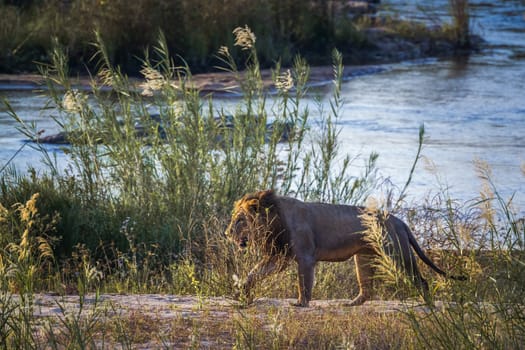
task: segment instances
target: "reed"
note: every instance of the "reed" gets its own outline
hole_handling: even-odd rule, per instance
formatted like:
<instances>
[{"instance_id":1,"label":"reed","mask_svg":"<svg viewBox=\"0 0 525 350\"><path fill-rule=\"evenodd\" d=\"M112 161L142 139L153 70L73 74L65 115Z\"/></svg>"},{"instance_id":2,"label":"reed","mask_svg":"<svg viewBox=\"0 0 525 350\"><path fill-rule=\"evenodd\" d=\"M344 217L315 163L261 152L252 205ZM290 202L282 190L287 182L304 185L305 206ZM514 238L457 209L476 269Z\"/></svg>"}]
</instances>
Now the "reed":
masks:
<instances>
[{"instance_id":1,"label":"reed","mask_svg":"<svg viewBox=\"0 0 525 350\"><path fill-rule=\"evenodd\" d=\"M470 22L471 18L469 8L469 0L449 0L450 10L452 18L451 30L452 30L454 40L459 48L468 48L470 45L470 32L471 24Z\"/></svg>"},{"instance_id":2,"label":"reed","mask_svg":"<svg viewBox=\"0 0 525 350\"><path fill-rule=\"evenodd\" d=\"M269 348L519 348L525 339L523 297L525 227L511 201L500 197L489 166L479 161L478 170L484 184L480 197L468 203L458 203L442 188L422 206L403 211L412 171L395 204L395 213L414 226L425 248L434 248L434 259L447 270L461 271L469 280L452 282L422 271L429 280L435 303L413 309L414 300L407 302L403 312L363 315L362 309L335 308L324 313L285 313L267 307L262 317L242 299L226 319L180 317L169 324L156 324L150 315L120 314L96 298L101 292L195 294L200 299L195 311L205 314L209 311L206 300L210 296L235 296L249 268L259 257L256 251L241 255L222 235L233 201L245 192L271 186L281 193L317 200L363 204L376 184L374 154L365 160L365 170L356 170L339 146L337 122L342 103L339 92L342 66L340 54L334 53L334 84L328 111L320 108L317 118L304 105L308 67L299 57L290 71L275 67L276 96L269 99L261 79L256 37L247 26L239 28L234 36L245 59L242 71L224 48L220 52L225 68L237 75L244 94L230 111L219 108L211 95L203 98L192 86L191 72L186 62L174 63L163 36L143 60L144 86L133 85L128 77L111 64L105 45L98 41L98 70L93 76L91 92L72 90L66 57L57 48L52 63L41 68L49 86L49 104L57 109L56 123L70 133L70 168L61 173L50 161L48 174L6 172L0 182L0 338L3 348L112 348L117 344L128 349L151 338L159 344L177 344L197 348L216 338L227 348ZM355 294L356 286L352 264L320 264L313 298L347 298ZM42 326L32 313L34 292L52 290L62 294L78 293L80 309L76 314L61 308L57 319ZM295 298L295 270L289 269L254 289L254 297ZM405 299L414 295L388 260L378 260L382 267L378 284L386 284L378 296ZM279 142L283 126L292 121L294 138ZM95 306L88 309L86 295L95 292ZM143 125L142 137L136 136L135 122ZM112 93L103 92L102 86L112 85ZM31 127L19 126L31 136ZM158 118L151 118L150 111L160 114ZM382 232L370 222L370 229ZM166 335L165 329L176 330Z\"/></svg>"},{"instance_id":3,"label":"reed","mask_svg":"<svg viewBox=\"0 0 525 350\"><path fill-rule=\"evenodd\" d=\"M285 64L290 65L298 52L309 56L319 62L327 57L335 44L351 46L358 36L349 20L343 16L334 16L330 5L323 1L312 1L306 5L296 0L268 1L257 0L248 3L238 0L219 3L196 0L159 1L139 0L132 7L125 1L76 0L72 1L50 0L46 1L29 1L0 4L0 11L5 15L0 26L0 52L5 61L2 69L16 72L17 69L34 69L33 61L50 61L49 52L53 45L50 38L57 37L62 44L67 47L73 70L83 70L85 65L91 66L90 57L97 51L89 45L96 40L93 32L99 32L107 47L109 57L113 63L121 66L126 71L137 75L142 67L135 57L141 57L144 48L154 42L160 29L166 34L170 48L187 59L193 69L208 69L215 64L213 55L222 44L232 45L233 41L230 35L231 28L247 24L264 38L258 45L261 64L270 67L278 56ZM242 62L242 56L237 49L232 53L238 62Z\"/></svg>"}]
</instances>

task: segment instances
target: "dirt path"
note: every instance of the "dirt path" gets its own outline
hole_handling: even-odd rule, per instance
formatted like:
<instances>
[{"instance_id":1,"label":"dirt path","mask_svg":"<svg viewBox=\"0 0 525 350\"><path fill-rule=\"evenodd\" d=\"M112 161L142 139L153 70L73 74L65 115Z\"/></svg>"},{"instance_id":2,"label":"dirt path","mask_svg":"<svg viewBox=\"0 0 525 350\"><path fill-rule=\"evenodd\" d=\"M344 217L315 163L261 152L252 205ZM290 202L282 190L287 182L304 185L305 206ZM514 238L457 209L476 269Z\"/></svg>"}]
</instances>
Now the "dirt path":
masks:
<instances>
[{"instance_id":1,"label":"dirt path","mask_svg":"<svg viewBox=\"0 0 525 350\"><path fill-rule=\"evenodd\" d=\"M240 93L238 78L233 73L225 72L216 72L193 75L191 79L191 86L201 91L202 94L213 93L219 93L236 94ZM0 90L32 90L42 88L43 81L41 76L34 74L24 74L18 75L0 74ZM310 76L308 84L311 86L322 86L330 84L334 76L333 67L321 66L323 67L310 67ZM343 80L356 76L378 73L387 69L387 65L362 65L358 66L345 66L343 73ZM72 85L79 89L89 89L91 81L88 77L71 78ZM269 68L261 71L263 84L266 89L273 89L272 71ZM137 87L143 81L138 78L130 78L131 83Z\"/></svg>"},{"instance_id":2,"label":"dirt path","mask_svg":"<svg viewBox=\"0 0 525 350\"><path fill-rule=\"evenodd\" d=\"M350 299L318 300L313 300L308 308L299 308L291 305L296 299L283 299L263 298L257 299L250 305L243 308L238 301L224 297L206 297L151 294L134 294L130 295L108 294L99 295L89 294L83 300L83 312L91 311L95 308L106 307L114 308L123 314L138 311L143 314L167 319L190 315L198 316L198 310L204 310L216 312L218 316L233 310L243 309L247 310L256 309L263 311L273 308L278 308L284 310L292 310L300 314L318 313L324 310L341 310L341 312L360 312L389 313L411 310L423 311L427 309L416 301L395 301L373 300L357 307L349 307L344 305L350 302ZM64 312L79 312L81 301L78 295L59 296L48 294L36 294L34 301L34 317L51 317L59 315Z\"/></svg>"},{"instance_id":3,"label":"dirt path","mask_svg":"<svg viewBox=\"0 0 525 350\"><path fill-rule=\"evenodd\" d=\"M139 349L162 348L197 348L230 349L235 346L257 344L257 348L265 348L277 340L270 339L279 333L277 341L287 344L293 343L292 348L301 348L313 333L317 342L321 343L355 330L361 333L377 332L382 338L383 326L397 338L406 330L400 320L406 311L426 312L426 308L415 301L388 301L374 300L357 307L342 306L351 300L314 300L308 308L291 307L292 299L259 298L248 307L242 307L237 301L224 297L207 297L147 294L119 295L115 294L87 295L82 299L78 296L60 296L48 294L38 294L34 296L33 327L37 339L42 348L48 348L51 340L62 347L69 347L74 338L82 335L82 340L97 348L128 348Z\"/></svg>"}]
</instances>

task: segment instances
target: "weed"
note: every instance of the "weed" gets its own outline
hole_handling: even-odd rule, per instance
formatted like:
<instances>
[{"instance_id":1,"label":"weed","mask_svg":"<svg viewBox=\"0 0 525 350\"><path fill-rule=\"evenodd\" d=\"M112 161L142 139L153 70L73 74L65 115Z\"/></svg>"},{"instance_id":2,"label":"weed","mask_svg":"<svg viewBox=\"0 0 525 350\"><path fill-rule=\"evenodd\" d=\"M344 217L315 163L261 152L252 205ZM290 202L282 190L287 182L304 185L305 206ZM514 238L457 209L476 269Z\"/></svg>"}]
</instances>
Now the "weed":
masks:
<instances>
[{"instance_id":1,"label":"weed","mask_svg":"<svg viewBox=\"0 0 525 350\"><path fill-rule=\"evenodd\" d=\"M32 331L33 297L36 288L41 287L35 284L46 280L38 278L39 274L47 274L54 255L50 244L45 235L52 229L53 223L47 224L40 218L36 204L40 194L36 193L25 203L18 203L9 210L0 205L0 225L2 225L2 235L7 234L11 228L13 232L12 241L2 248L0 256L0 281L2 300L2 320L1 337L5 346L11 346L16 348L35 347L36 340ZM18 293L18 301L14 303L11 293Z\"/></svg>"},{"instance_id":2,"label":"weed","mask_svg":"<svg viewBox=\"0 0 525 350\"><path fill-rule=\"evenodd\" d=\"M453 20L451 27L453 38L457 45L461 48L465 48L469 47L470 43L470 30L471 26L470 21L469 0L449 0L450 10Z\"/></svg>"},{"instance_id":3,"label":"weed","mask_svg":"<svg viewBox=\"0 0 525 350\"><path fill-rule=\"evenodd\" d=\"M99 68L89 92L72 90L65 56L58 47L42 70L49 87L49 105L60 111L55 121L68 135L71 167L62 173L50 162L50 173L39 177L33 172L26 177L7 172L0 182L0 290L0 339L5 348L80 348L119 344L127 348L145 341L146 333L158 333L161 343L198 347L213 338L218 346L245 348L434 348L519 348L524 340L523 294L525 233L522 220L517 216L511 200L504 200L498 193L488 166L480 161L477 168L485 184L480 199L465 206L450 198L444 189L425 206L405 211L408 223L425 229L424 244L440 248L435 254L448 268L463 271L470 277L465 282L431 281L433 297L444 301L439 306L413 312L363 315L362 309L335 308L325 312L271 309L233 308L225 319L191 317L209 312L206 296L234 296L249 267L259 259L256 252L241 254L221 236L233 201L243 193L262 188L274 188L282 194L330 202L363 204L376 183L374 153L368 159L363 173L355 175L351 157L340 153L337 124L343 102L341 98L342 57L334 51L334 83L328 111L319 104L319 117L313 117L302 101L307 91L308 67L300 57L289 71L275 67L276 98L270 100L263 86L257 47L261 41L245 26L236 31L246 70L240 71L236 60L225 47L219 52L226 69L237 76L243 95L230 110L217 105L212 95L204 98L193 88L191 71L185 61L176 66L163 35L142 64L147 85L135 86L119 68L111 65L109 50L100 39L97 44ZM139 314L117 315L108 335L108 308L96 301L88 312L87 292L163 292L198 294L198 308L170 324L179 333L167 335L164 328L151 325L156 320ZM34 292L51 289L78 294L80 309L72 313L61 306L57 320L44 324L44 333L38 333L34 312ZM343 298L355 293L356 284L349 264L320 265L314 295L325 298ZM289 270L256 289L253 294L284 298L294 297L295 272ZM395 296L406 294L403 278L390 269L393 264L387 261L382 275L395 281L387 292ZM413 173L413 168L394 208L401 213ZM288 122L294 127L285 141L280 136ZM102 82L113 86L109 95L102 90ZM30 126L20 126L34 138Z\"/></svg>"},{"instance_id":4,"label":"weed","mask_svg":"<svg viewBox=\"0 0 525 350\"><path fill-rule=\"evenodd\" d=\"M82 293L79 295L78 310L68 310L61 302L57 301L57 305L60 310L56 318L47 319L43 326L45 337L45 341L50 348L57 349L65 348L72 349L84 349L96 347L97 337L103 328L103 321L106 316L106 309L98 304L99 303L98 296L95 296L94 300L89 302L95 304L88 310L86 307L86 295Z\"/></svg>"}]
</instances>

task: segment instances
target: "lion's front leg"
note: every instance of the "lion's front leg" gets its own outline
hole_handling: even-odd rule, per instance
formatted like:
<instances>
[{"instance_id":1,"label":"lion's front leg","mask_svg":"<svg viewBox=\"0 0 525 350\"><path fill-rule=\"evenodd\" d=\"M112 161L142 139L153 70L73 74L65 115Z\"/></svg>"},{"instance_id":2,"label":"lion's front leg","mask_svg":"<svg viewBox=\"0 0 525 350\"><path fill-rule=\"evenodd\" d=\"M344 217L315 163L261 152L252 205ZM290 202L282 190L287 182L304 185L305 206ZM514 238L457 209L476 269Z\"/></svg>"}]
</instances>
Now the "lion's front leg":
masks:
<instances>
[{"instance_id":1,"label":"lion's front leg","mask_svg":"<svg viewBox=\"0 0 525 350\"><path fill-rule=\"evenodd\" d=\"M298 275L299 279L298 283L299 295L298 302L294 304L294 306L307 307L312 296L312 291L314 279L315 260L306 258L302 259L298 259Z\"/></svg>"},{"instance_id":2,"label":"lion's front leg","mask_svg":"<svg viewBox=\"0 0 525 350\"><path fill-rule=\"evenodd\" d=\"M256 283L262 280L273 273L282 271L286 268L288 264L288 260L284 257L276 255L264 260L260 262L250 271L248 275L245 283L243 287L243 293L246 298L248 303L252 302L251 294L251 290Z\"/></svg>"}]
</instances>

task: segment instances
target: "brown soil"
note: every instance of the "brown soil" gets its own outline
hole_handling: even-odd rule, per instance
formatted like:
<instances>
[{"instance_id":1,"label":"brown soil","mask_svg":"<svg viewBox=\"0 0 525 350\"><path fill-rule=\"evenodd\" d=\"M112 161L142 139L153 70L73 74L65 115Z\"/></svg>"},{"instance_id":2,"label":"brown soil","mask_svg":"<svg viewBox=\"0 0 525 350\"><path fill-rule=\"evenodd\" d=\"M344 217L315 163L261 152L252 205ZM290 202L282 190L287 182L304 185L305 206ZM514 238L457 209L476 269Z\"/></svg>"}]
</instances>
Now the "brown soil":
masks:
<instances>
[{"instance_id":1,"label":"brown soil","mask_svg":"<svg viewBox=\"0 0 525 350\"><path fill-rule=\"evenodd\" d=\"M242 72L238 77L229 72L215 72L192 75L190 86L204 93L240 93L239 79L242 79ZM22 74L18 75L0 74L0 84L7 88L11 87L14 89L38 89L42 87L43 81L41 76L34 74ZM309 85L320 86L329 84L334 77L333 67L323 66L321 67L311 67L310 72ZM343 79L347 79L353 76L367 74L371 74L385 70L385 67L377 65L361 65L359 66L345 66L343 74ZM89 89L91 83L89 77L77 77L71 79L72 84L77 88L84 89ZM269 68L261 71L264 88L269 89L273 87L272 72ZM131 78L132 85L138 86L143 80L136 78Z\"/></svg>"},{"instance_id":2,"label":"brown soil","mask_svg":"<svg viewBox=\"0 0 525 350\"><path fill-rule=\"evenodd\" d=\"M72 335L66 324L73 324L75 319L82 320L79 327L90 327L97 344L103 340L106 347L117 346L125 341L133 348L189 348L196 344L198 348L230 348L234 345L236 334L244 327L253 327L255 331L266 331L279 319L280 324L300 322L300 327L309 327L316 333L315 325L319 322L350 322L354 325L362 319L378 320L396 322L401 314L408 311L425 312L427 308L414 301L390 301L374 300L357 307L343 306L351 300L313 300L309 308L299 308L290 305L295 300L262 298L244 308L237 301L223 297L207 297L148 294L121 295L107 294L96 296L92 294L86 296L81 304L80 296L59 296L47 294L37 294L34 300L34 316L37 334L44 343L49 339L49 328L57 339L66 339Z\"/></svg>"}]
</instances>

